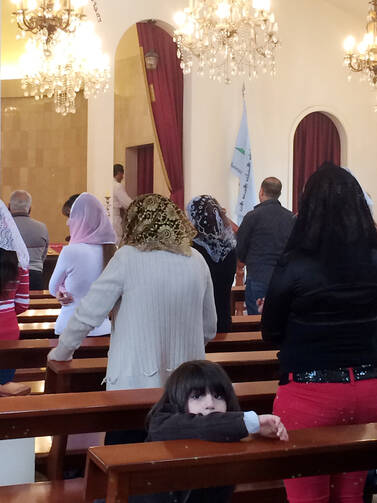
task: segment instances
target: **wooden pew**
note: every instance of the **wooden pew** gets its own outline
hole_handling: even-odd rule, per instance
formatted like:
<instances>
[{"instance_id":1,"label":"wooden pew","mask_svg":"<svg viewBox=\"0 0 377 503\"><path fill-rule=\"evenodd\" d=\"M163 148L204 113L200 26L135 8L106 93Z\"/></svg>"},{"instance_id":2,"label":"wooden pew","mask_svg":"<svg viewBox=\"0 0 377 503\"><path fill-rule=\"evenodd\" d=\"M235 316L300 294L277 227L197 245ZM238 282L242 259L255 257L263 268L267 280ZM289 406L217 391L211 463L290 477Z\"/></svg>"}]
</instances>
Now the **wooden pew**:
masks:
<instances>
[{"instance_id":1,"label":"wooden pew","mask_svg":"<svg viewBox=\"0 0 377 503\"><path fill-rule=\"evenodd\" d=\"M40 299L36 298L31 298L30 300L29 309L60 309L61 305L60 304L57 300L56 298L44 298Z\"/></svg>"},{"instance_id":2,"label":"wooden pew","mask_svg":"<svg viewBox=\"0 0 377 503\"><path fill-rule=\"evenodd\" d=\"M73 391L89 391L98 390L101 383L105 375L107 363L107 358L91 358L89 359L74 359L70 361L64 362L49 361L47 365L46 383L45 386L46 393L61 393ZM206 358L223 366L232 381L237 382L256 381L275 380L279 378L279 366L277 358L277 351L259 351L257 352L215 353L207 353Z\"/></svg>"},{"instance_id":3,"label":"wooden pew","mask_svg":"<svg viewBox=\"0 0 377 503\"><path fill-rule=\"evenodd\" d=\"M58 339L41 338L43 339L31 339L8 341L0 340L0 369L5 368L37 368L46 366L47 355L52 348L56 347L58 343ZM240 333L229 333L217 334L216 338L207 344L206 349L207 353L216 352L229 352L252 351L272 349L273 346L263 341L259 332L251 333L242 332ZM85 338L82 344L75 353L75 358L79 358L106 357L110 341L110 336L103 337L89 337Z\"/></svg>"},{"instance_id":4,"label":"wooden pew","mask_svg":"<svg viewBox=\"0 0 377 503\"><path fill-rule=\"evenodd\" d=\"M162 393L162 389L153 389L112 391L106 391L87 393L75 393L43 395L7 398L0 400L0 439L19 438L34 436L55 435L53 444L48 462L50 475L53 479L62 478L67 439L66 435L70 433L78 433L143 428L146 415L154 403L158 401ZM278 386L277 382L270 381L263 383L238 383L234 385L242 410L254 410L260 413L267 413L272 411L272 402Z\"/></svg>"},{"instance_id":5,"label":"wooden pew","mask_svg":"<svg viewBox=\"0 0 377 503\"><path fill-rule=\"evenodd\" d=\"M36 339L32 338L15 341L0 341L0 368L14 368L18 369L15 377L16 382L23 382L40 381L44 380L46 376L44 368L46 364L47 355L50 350L57 345L57 339ZM206 352L218 352L216 353L247 351L260 351L274 349L273 345L264 342L261 338L260 332L250 333L243 332L237 333L217 334L216 338L207 345ZM106 357L109 344L109 337L92 337L86 339L83 345L74 356L80 358L97 358ZM231 374L236 377L234 369Z\"/></svg>"},{"instance_id":6,"label":"wooden pew","mask_svg":"<svg viewBox=\"0 0 377 503\"><path fill-rule=\"evenodd\" d=\"M375 466L377 453L377 422L366 425L354 425L325 427L291 431L289 443L258 438L249 442L227 443L206 442L199 440L177 440L136 445L132 444L89 448L87 459L85 496L87 501L106 496L106 503L127 502L130 495L147 494L212 486L241 484L296 477L370 469Z\"/></svg>"},{"instance_id":7,"label":"wooden pew","mask_svg":"<svg viewBox=\"0 0 377 503\"><path fill-rule=\"evenodd\" d=\"M19 314L17 318L19 323L36 323L51 322L55 322L60 312L60 308L58 309L29 309L23 313Z\"/></svg>"},{"instance_id":8,"label":"wooden pew","mask_svg":"<svg viewBox=\"0 0 377 503\"><path fill-rule=\"evenodd\" d=\"M261 327L261 315L244 315L240 316L232 316L232 332L240 332L244 331L248 332L255 331L260 331Z\"/></svg>"},{"instance_id":9,"label":"wooden pew","mask_svg":"<svg viewBox=\"0 0 377 503\"><path fill-rule=\"evenodd\" d=\"M24 369L31 368L46 367L47 355L51 349L55 347L58 343L58 339L35 339L33 340L18 340L12 341L0 340L0 369L9 368ZM84 340L82 344L75 352L75 358L90 358L95 357L97 358L106 357L108 352L110 336L104 337L89 337Z\"/></svg>"},{"instance_id":10,"label":"wooden pew","mask_svg":"<svg viewBox=\"0 0 377 503\"><path fill-rule=\"evenodd\" d=\"M144 425L145 415L162 394L162 389L158 388L127 390L55 394L31 395L24 397L3 397L0 401L0 440L14 438L21 438L48 435L92 432L110 430L140 428ZM277 389L278 383L274 381L263 382L235 383L234 387L243 410L255 409L259 413L264 413L271 410L271 405Z\"/></svg>"},{"instance_id":11,"label":"wooden pew","mask_svg":"<svg viewBox=\"0 0 377 503\"><path fill-rule=\"evenodd\" d=\"M29 295L31 300L32 299L39 299L54 298L50 293L48 290L30 290Z\"/></svg>"},{"instance_id":12,"label":"wooden pew","mask_svg":"<svg viewBox=\"0 0 377 503\"><path fill-rule=\"evenodd\" d=\"M276 345L263 341L261 332L234 332L230 333L218 333L215 338L206 345L206 352L210 353L215 352L229 352L252 351L263 351L276 349Z\"/></svg>"},{"instance_id":13,"label":"wooden pew","mask_svg":"<svg viewBox=\"0 0 377 503\"><path fill-rule=\"evenodd\" d=\"M60 308L58 309L30 309L22 314L18 315L18 323L33 323L54 322L59 314ZM232 316L232 332L244 332L259 331L260 327L261 315L245 315L243 316Z\"/></svg>"},{"instance_id":14,"label":"wooden pew","mask_svg":"<svg viewBox=\"0 0 377 503\"><path fill-rule=\"evenodd\" d=\"M230 299L231 305L231 313L232 315L236 315L236 303L238 302L244 304L245 300L245 286L246 285L242 284L240 285L232 286Z\"/></svg>"},{"instance_id":15,"label":"wooden pew","mask_svg":"<svg viewBox=\"0 0 377 503\"><path fill-rule=\"evenodd\" d=\"M55 322L46 322L42 323L19 323L20 335L20 339L49 338L55 337Z\"/></svg>"}]
</instances>

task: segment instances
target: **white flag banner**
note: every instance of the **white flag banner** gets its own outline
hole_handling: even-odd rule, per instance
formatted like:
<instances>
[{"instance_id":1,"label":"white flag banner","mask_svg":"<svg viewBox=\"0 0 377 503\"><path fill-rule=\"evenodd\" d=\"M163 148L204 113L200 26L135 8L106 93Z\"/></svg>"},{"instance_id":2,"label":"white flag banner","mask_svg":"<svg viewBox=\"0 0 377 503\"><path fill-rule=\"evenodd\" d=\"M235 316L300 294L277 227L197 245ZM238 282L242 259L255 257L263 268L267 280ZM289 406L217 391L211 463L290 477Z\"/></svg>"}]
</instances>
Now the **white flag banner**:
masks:
<instances>
[{"instance_id":1,"label":"white flag banner","mask_svg":"<svg viewBox=\"0 0 377 503\"><path fill-rule=\"evenodd\" d=\"M236 208L237 222L239 226L246 213L253 209L257 202L253 169L250 143L247 118L246 104L244 100L243 107L243 111L240 128L238 134L231 164L231 169L235 175L239 178L239 194Z\"/></svg>"}]
</instances>

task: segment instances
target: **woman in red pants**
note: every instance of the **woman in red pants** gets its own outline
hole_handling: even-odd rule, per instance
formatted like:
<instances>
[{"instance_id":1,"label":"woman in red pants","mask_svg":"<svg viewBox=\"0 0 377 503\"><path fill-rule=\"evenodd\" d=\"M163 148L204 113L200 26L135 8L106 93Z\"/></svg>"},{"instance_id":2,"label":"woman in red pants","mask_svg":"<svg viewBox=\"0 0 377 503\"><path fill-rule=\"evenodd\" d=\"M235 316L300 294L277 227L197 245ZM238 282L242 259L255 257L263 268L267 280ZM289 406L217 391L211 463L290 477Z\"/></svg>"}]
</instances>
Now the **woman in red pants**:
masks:
<instances>
[{"instance_id":1,"label":"woman in red pants","mask_svg":"<svg viewBox=\"0 0 377 503\"><path fill-rule=\"evenodd\" d=\"M359 184L351 174L338 166L326 164L310 177L304 190L298 217L285 251L274 272L265 301L262 319L263 339L280 345L279 355L282 377L274 405L274 413L280 416L288 430L333 425L359 424L377 421L377 234L373 220ZM289 503L361 503L366 476L366 472L353 472L327 476L317 476L285 481Z\"/></svg>"}]
</instances>

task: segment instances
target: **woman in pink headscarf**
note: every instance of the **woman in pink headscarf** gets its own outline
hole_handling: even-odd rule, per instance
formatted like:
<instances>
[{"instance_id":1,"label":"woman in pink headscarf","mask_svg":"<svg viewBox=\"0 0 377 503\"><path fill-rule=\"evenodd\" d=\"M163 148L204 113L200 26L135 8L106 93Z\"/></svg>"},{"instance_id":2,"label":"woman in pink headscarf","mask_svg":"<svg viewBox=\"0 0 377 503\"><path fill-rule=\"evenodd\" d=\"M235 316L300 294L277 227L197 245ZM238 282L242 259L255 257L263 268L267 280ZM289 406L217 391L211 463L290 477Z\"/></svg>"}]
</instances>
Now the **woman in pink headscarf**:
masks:
<instances>
[{"instance_id":1,"label":"woman in pink headscarf","mask_svg":"<svg viewBox=\"0 0 377 503\"><path fill-rule=\"evenodd\" d=\"M62 302L62 308L56 323L55 332L58 336L62 333L80 301L87 293L92 283L97 279L115 251L115 234L104 208L94 195L87 193L82 193L72 205L68 222L71 238L68 246L64 247L59 257L54 271L50 279L49 288L50 292ZM107 317L100 326L92 330L88 335L95 336L110 334L111 328L109 319Z\"/></svg>"}]
</instances>

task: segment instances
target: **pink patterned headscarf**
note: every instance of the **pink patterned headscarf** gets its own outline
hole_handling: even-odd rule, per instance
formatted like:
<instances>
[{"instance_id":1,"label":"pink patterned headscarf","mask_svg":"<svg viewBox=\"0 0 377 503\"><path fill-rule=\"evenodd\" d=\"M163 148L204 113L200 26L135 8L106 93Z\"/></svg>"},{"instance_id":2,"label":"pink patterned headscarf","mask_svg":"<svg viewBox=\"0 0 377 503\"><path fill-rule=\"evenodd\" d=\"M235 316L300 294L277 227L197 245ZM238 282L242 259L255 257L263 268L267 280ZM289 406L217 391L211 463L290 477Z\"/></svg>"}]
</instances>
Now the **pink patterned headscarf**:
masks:
<instances>
[{"instance_id":1,"label":"pink patterned headscarf","mask_svg":"<svg viewBox=\"0 0 377 503\"><path fill-rule=\"evenodd\" d=\"M116 238L113 228L103 206L95 196L89 193L84 192L76 199L72 206L68 222L71 237L70 244L82 243L91 244L115 244Z\"/></svg>"}]
</instances>

